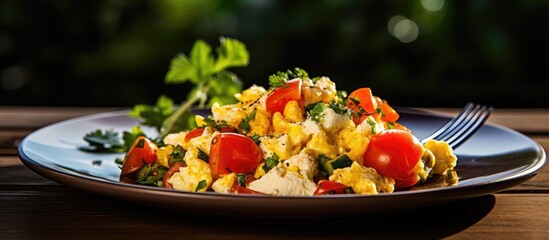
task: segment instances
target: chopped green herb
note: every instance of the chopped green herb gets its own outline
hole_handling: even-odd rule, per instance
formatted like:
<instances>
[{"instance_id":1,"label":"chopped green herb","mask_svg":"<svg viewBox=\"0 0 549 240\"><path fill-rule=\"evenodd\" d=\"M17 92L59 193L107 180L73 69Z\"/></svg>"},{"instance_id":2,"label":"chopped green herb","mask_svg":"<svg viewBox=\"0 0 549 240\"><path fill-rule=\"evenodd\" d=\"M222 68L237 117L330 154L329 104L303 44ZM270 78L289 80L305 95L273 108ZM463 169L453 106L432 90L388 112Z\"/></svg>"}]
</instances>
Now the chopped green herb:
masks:
<instances>
[{"instance_id":1,"label":"chopped green herb","mask_svg":"<svg viewBox=\"0 0 549 240\"><path fill-rule=\"evenodd\" d=\"M316 84L317 81L321 79L321 77L314 77L310 80L312 80L313 84Z\"/></svg>"},{"instance_id":2,"label":"chopped green herb","mask_svg":"<svg viewBox=\"0 0 549 240\"><path fill-rule=\"evenodd\" d=\"M198 151L198 155L197 157L202 160L206 162L209 162L209 158L208 154L204 152L204 151L199 148L197 148L199 152Z\"/></svg>"},{"instance_id":3,"label":"chopped green herb","mask_svg":"<svg viewBox=\"0 0 549 240\"><path fill-rule=\"evenodd\" d=\"M395 129L395 127L394 123L390 122L387 122L387 125L388 129Z\"/></svg>"},{"instance_id":4,"label":"chopped green herb","mask_svg":"<svg viewBox=\"0 0 549 240\"><path fill-rule=\"evenodd\" d=\"M168 169L168 168L165 167L157 163L153 163L144 166L137 172L136 179L136 183L144 185L161 186L162 180Z\"/></svg>"},{"instance_id":5,"label":"chopped green herb","mask_svg":"<svg viewBox=\"0 0 549 240\"><path fill-rule=\"evenodd\" d=\"M245 187L246 187L246 182L248 178L248 175L246 174L239 173L235 175L237 175L237 181L240 186Z\"/></svg>"},{"instance_id":6,"label":"chopped green herb","mask_svg":"<svg viewBox=\"0 0 549 240\"><path fill-rule=\"evenodd\" d=\"M253 120L255 118L256 114L256 110L254 109L250 114L243 119L239 125L239 128L244 132L242 133L246 133L250 132L251 128L249 122Z\"/></svg>"},{"instance_id":7,"label":"chopped green herb","mask_svg":"<svg viewBox=\"0 0 549 240\"><path fill-rule=\"evenodd\" d=\"M201 180L197 185L195 189L195 192L197 192L202 189L206 187L207 185L207 184L206 180Z\"/></svg>"},{"instance_id":8,"label":"chopped green herb","mask_svg":"<svg viewBox=\"0 0 549 240\"><path fill-rule=\"evenodd\" d=\"M274 152L271 156L266 158L265 161L264 165L262 167L265 173L269 172L270 170L278 165L279 161L279 156L275 153Z\"/></svg>"},{"instance_id":9,"label":"chopped green herb","mask_svg":"<svg viewBox=\"0 0 549 240\"><path fill-rule=\"evenodd\" d=\"M337 90L336 95L336 102L341 105L346 106L346 102L348 95L346 91L344 90Z\"/></svg>"},{"instance_id":10,"label":"chopped green herb","mask_svg":"<svg viewBox=\"0 0 549 240\"><path fill-rule=\"evenodd\" d=\"M183 147L179 145L175 145L177 146L174 146L171 155L170 153L169 166L171 166L177 162L184 162L184 157L186 152L184 148L183 150Z\"/></svg>"},{"instance_id":11,"label":"chopped green herb","mask_svg":"<svg viewBox=\"0 0 549 240\"><path fill-rule=\"evenodd\" d=\"M371 132L372 134L376 134L376 129L377 123L371 118L367 118L366 120L368 124L369 124L371 128Z\"/></svg>"},{"instance_id":12,"label":"chopped green herb","mask_svg":"<svg viewBox=\"0 0 549 240\"><path fill-rule=\"evenodd\" d=\"M305 109L309 117L313 120L317 122L320 122L321 117L322 119L323 114L326 104L325 104L322 102L319 102L308 105Z\"/></svg>"},{"instance_id":13,"label":"chopped green herb","mask_svg":"<svg viewBox=\"0 0 549 240\"><path fill-rule=\"evenodd\" d=\"M261 143L260 137L262 137L256 133L255 134L251 136L251 139L257 144L255 145L260 145Z\"/></svg>"},{"instance_id":14,"label":"chopped green herb","mask_svg":"<svg viewBox=\"0 0 549 240\"><path fill-rule=\"evenodd\" d=\"M328 104L328 107L332 109L335 112L339 114L346 114L347 112L347 107L346 109L345 105L342 105L333 100Z\"/></svg>"},{"instance_id":15,"label":"chopped green herb","mask_svg":"<svg viewBox=\"0 0 549 240\"><path fill-rule=\"evenodd\" d=\"M208 117L203 119L203 120L207 127L208 126L214 129L219 130L224 127L229 126L225 120L223 120L219 121L219 123L214 120L213 120L212 116L208 116Z\"/></svg>"}]
</instances>

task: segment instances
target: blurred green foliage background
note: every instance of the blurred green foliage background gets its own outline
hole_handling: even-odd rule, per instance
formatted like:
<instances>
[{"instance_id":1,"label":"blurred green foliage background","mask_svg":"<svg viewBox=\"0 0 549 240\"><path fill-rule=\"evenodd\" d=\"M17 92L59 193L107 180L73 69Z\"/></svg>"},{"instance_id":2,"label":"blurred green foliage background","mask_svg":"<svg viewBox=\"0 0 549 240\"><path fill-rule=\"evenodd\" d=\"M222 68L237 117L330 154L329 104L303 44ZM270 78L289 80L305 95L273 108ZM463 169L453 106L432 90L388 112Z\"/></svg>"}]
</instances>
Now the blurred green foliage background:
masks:
<instances>
[{"instance_id":1,"label":"blurred green foliage background","mask_svg":"<svg viewBox=\"0 0 549 240\"><path fill-rule=\"evenodd\" d=\"M371 86L375 94L398 106L427 107L460 107L469 100L501 107L549 107L549 74L547 61L549 57L549 1L538 0L510 1L467 0L459 1L442 0L386 1L334 0L304 1L242 0L223 1L219 0L131 0L89 1L51 0L36 1L22 0L2 0L0 4L0 105L129 106L140 103L154 103L160 94L165 93L177 100L183 100L190 85L165 85L163 81L171 58L180 52L188 53L195 39L202 39L217 47L219 36L235 37L247 45L251 58L249 67L234 69L247 87L254 83L266 86L268 76L279 70L301 67L314 76L327 75L342 88L349 91L362 86Z\"/></svg>"}]
</instances>

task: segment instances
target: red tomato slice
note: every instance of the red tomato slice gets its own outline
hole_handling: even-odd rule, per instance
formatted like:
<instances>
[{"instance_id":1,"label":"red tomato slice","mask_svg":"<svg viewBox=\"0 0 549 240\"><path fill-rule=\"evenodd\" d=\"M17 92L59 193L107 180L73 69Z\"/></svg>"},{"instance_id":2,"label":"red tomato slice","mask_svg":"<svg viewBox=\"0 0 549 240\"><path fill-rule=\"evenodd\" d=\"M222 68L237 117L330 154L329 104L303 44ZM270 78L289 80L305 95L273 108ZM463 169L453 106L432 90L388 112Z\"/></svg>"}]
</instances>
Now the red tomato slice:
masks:
<instances>
[{"instance_id":1,"label":"red tomato slice","mask_svg":"<svg viewBox=\"0 0 549 240\"><path fill-rule=\"evenodd\" d=\"M217 135L212 139L210 151L209 162L212 172L215 177L233 172L238 173L249 173L256 169L256 168L263 159L262 152L252 139L241 134L224 132Z\"/></svg>"},{"instance_id":2,"label":"red tomato slice","mask_svg":"<svg viewBox=\"0 0 549 240\"><path fill-rule=\"evenodd\" d=\"M345 194L345 190L349 188L349 187L341 183L333 181L326 180L322 180L318 182L317 188L314 193L314 195L338 194Z\"/></svg>"},{"instance_id":3,"label":"red tomato slice","mask_svg":"<svg viewBox=\"0 0 549 240\"><path fill-rule=\"evenodd\" d=\"M375 99L370 88L359 88L350 94L347 99L347 107L359 114L374 114L377 107L377 104Z\"/></svg>"},{"instance_id":4,"label":"red tomato slice","mask_svg":"<svg viewBox=\"0 0 549 240\"><path fill-rule=\"evenodd\" d=\"M204 131L204 128L197 128L188 132L185 136L185 142L187 142L194 138L202 135Z\"/></svg>"},{"instance_id":5,"label":"red tomato slice","mask_svg":"<svg viewBox=\"0 0 549 240\"><path fill-rule=\"evenodd\" d=\"M381 106L382 115L381 118L383 121L395 123L399 118L399 114L386 102L388 101L382 101Z\"/></svg>"},{"instance_id":6,"label":"red tomato slice","mask_svg":"<svg viewBox=\"0 0 549 240\"><path fill-rule=\"evenodd\" d=\"M162 181L163 185L164 188L173 189L173 188L172 184L168 181L175 173L179 172L181 167L185 167L187 165L183 162L176 162L171 166L164 176Z\"/></svg>"},{"instance_id":7,"label":"red tomato slice","mask_svg":"<svg viewBox=\"0 0 549 240\"><path fill-rule=\"evenodd\" d=\"M297 78L288 81L284 86L275 89L267 96L266 101L266 109L269 113L273 114L276 112L283 112L286 104L290 101L294 100L299 102L302 98L301 93L301 87L302 83L301 79Z\"/></svg>"},{"instance_id":8,"label":"red tomato slice","mask_svg":"<svg viewBox=\"0 0 549 240\"><path fill-rule=\"evenodd\" d=\"M143 136L139 136L135 141L125 157L123 163L120 179L121 182L131 183L135 183L135 177L130 175L136 172L140 169L146 164L151 164L157 160L156 152L158 148L155 143Z\"/></svg>"},{"instance_id":9,"label":"red tomato slice","mask_svg":"<svg viewBox=\"0 0 549 240\"><path fill-rule=\"evenodd\" d=\"M364 165L375 169L379 174L395 179L395 188L402 188L409 187L415 184L420 180L418 173L413 171L420 160L423 152L422 146L416 138L408 131L394 129L385 131L380 134L372 136L367 149L364 155Z\"/></svg>"}]
</instances>

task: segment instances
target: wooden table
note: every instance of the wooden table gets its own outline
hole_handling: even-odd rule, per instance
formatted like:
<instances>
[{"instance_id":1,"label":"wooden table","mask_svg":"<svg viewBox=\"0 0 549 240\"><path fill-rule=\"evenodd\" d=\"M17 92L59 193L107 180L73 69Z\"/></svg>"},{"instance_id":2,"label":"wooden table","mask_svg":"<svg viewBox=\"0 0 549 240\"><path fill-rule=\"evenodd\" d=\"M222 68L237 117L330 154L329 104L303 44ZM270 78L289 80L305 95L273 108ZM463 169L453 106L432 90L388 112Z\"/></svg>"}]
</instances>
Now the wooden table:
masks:
<instances>
[{"instance_id":1,"label":"wooden table","mask_svg":"<svg viewBox=\"0 0 549 240\"><path fill-rule=\"evenodd\" d=\"M38 175L23 166L17 156L16 147L19 140L32 131L45 125L61 120L82 115L113 110L105 108L0 107L0 239L35 239L47 238L66 239L145 238L149 239L154 237L190 239L197 238L226 239L230 238L245 239L361 238L414 238L523 239L549 239L549 168L545 166L536 177L516 187L494 194L443 205L366 218L351 222L336 223L332 222L309 224L281 224L249 222L235 222L212 219L201 219L173 211L162 210L124 202L90 194L53 182ZM549 109L496 109L489 121L514 129L527 135L542 145L545 149L549 149ZM432 109L438 111L455 113L458 109Z\"/></svg>"}]
</instances>

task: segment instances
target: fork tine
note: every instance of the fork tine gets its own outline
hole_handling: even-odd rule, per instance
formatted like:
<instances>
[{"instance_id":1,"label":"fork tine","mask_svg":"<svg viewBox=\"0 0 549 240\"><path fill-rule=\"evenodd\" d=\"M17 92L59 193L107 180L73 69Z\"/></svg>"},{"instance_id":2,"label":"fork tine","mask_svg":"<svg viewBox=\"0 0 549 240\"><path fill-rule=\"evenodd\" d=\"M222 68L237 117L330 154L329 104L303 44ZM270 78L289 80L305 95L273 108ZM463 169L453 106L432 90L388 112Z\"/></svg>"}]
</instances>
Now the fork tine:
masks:
<instances>
[{"instance_id":1,"label":"fork tine","mask_svg":"<svg viewBox=\"0 0 549 240\"><path fill-rule=\"evenodd\" d=\"M458 133L450 139L448 140L448 144L455 149L463 143L472 136L475 132L479 130L488 118L493 111L493 107L481 106L481 107L477 114L475 119Z\"/></svg>"},{"instance_id":2,"label":"fork tine","mask_svg":"<svg viewBox=\"0 0 549 240\"><path fill-rule=\"evenodd\" d=\"M471 123L476 118L480 111L482 107L483 106L476 104L472 104L472 108L461 116L459 120L449 128L444 131L437 137L435 139L448 142L452 139L457 135L464 129L467 129L468 127Z\"/></svg>"},{"instance_id":3,"label":"fork tine","mask_svg":"<svg viewBox=\"0 0 549 240\"><path fill-rule=\"evenodd\" d=\"M469 113L473 108L475 104L471 102L469 102L459 114L436 131L432 134L424 138L421 142L424 143L428 140L433 139L437 139L442 136L445 136L447 133L447 131L452 129L456 126L460 124L460 123Z\"/></svg>"}]
</instances>

